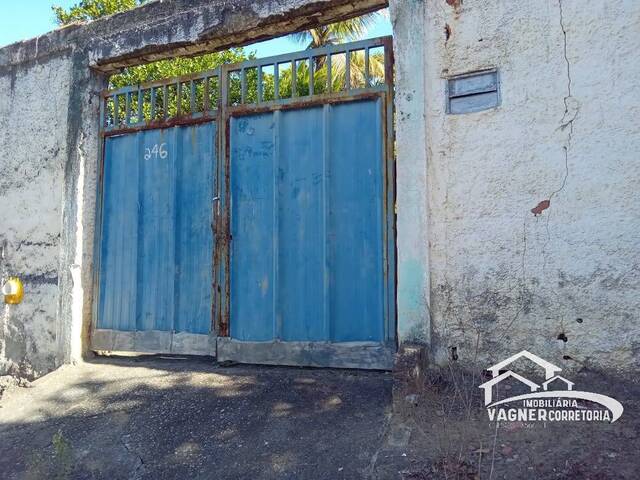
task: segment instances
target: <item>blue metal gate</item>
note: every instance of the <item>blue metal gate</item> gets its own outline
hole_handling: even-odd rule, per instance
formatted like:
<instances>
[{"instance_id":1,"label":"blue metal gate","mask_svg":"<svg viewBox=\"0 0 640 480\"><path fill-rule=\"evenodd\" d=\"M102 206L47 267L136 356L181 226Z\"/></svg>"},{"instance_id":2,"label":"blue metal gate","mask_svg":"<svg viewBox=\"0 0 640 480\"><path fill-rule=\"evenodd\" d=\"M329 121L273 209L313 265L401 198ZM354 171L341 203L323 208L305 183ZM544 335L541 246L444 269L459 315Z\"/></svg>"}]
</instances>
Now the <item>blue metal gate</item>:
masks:
<instances>
[{"instance_id":1,"label":"blue metal gate","mask_svg":"<svg viewBox=\"0 0 640 480\"><path fill-rule=\"evenodd\" d=\"M144 130L105 138L102 214L102 239L100 251L99 297L96 328L93 332L92 345L94 349L170 353L215 354L215 339L212 335L213 241L213 220L212 205L216 151L216 123L211 122L196 125Z\"/></svg>"},{"instance_id":2,"label":"blue metal gate","mask_svg":"<svg viewBox=\"0 0 640 480\"><path fill-rule=\"evenodd\" d=\"M389 37L245 62L197 75L108 92L104 95L102 119L105 137L101 241L99 252L97 319L92 340L93 349L217 354L219 360L259 363L390 369L395 348L395 307L394 182L392 120L392 51Z\"/></svg>"},{"instance_id":3,"label":"blue metal gate","mask_svg":"<svg viewBox=\"0 0 640 480\"><path fill-rule=\"evenodd\" d=\"M229 128L227 152L227 204L230 238L227 284L229 296L228 329L218 340L218 358L257 363L390 369L395 348L395 323L394 188L391 121L392 117L391 39L377 39L247 62L230 71L229 79L238 78L241 94L224 105L223 117ZM261 77L263 70L273 72L276 86L270 99L259 82L254 96L249 94L251 68ZM377 46L383 51L385 72L375 76L371 67ZM286 77L298 78L289 89L282 88ZM330 73L315 76L322 68ZM316 81L300 82L300 77Z\"/></svg>"}]
</instances>

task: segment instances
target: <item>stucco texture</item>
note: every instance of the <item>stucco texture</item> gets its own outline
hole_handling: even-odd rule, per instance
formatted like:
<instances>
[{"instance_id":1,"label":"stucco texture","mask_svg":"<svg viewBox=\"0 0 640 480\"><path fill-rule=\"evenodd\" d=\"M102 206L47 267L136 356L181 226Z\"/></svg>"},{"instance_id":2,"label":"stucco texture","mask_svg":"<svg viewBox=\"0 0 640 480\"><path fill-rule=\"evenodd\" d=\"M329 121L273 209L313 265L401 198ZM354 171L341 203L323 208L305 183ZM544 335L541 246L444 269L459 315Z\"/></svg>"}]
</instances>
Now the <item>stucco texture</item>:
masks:
<instances>
[{"instance_id":1,"label":"stucco texture","mask_svg":"<svg viewBox=\"0 0 640 480\"><path fill-rule=\"evenodd\" d=\"M638 333L640 305L640 195L636 192L640 179L640 83L640 3L631 1L616 2L567 0L543 0L508 2L497 0L467 0L461 2L427 0L426 29L429 235L423 246L429 248L432 348L439 364L451 359L475 365L505 358L525 348L567 369L595 367L631 372L640 366ZM446 115L445 86L447 76L496 67L501 78L501 103L497 108L477 113ZM531 210L547 199L550 205L536 216Z\"/></svg>"},{"instance_id":2,"label":"stucco texture","mask_svg":"<svg viewBox=\"0 0 640 480\"><path fill-rule=\"evenodd\" d=\"M0 270L4 276L15 275L22 279L25 285L25 299L20 305L1 305L0 370L34 376L52 369L55 365L59 254L61 229L64 164L66 159L67 107L71 73L70 62L62 56L24 68L16 67L0 78L0 225L0 246L4 245L4 259L0 259Z\"/></svg>"}]
</instances>

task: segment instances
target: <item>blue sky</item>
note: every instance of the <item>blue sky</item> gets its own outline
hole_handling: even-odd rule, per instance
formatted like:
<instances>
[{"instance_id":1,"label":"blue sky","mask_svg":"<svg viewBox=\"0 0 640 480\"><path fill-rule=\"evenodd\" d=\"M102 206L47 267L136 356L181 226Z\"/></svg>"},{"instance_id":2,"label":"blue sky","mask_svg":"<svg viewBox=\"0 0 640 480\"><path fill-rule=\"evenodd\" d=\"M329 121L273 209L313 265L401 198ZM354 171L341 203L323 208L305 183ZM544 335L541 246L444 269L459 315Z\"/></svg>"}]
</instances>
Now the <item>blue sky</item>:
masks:
<instances>
[{"instance_id":1,"label":"blue sky","mask_svg":"<svg viewBox=\"0 0 640 480\"><path fill-rule=\"evenodd\" d=\"M55 18L51 9L53 4L67 8L80 0L0 0L0 46L40 35L56 28ZM250 50L255 50L260 58L303 49L304 46L291 41L288 37L283 37L246 47ZM375 25L370 28L367 37L377 37L391 34L391 26L387 15L380 15Z\"/></svg>"}]
</instances>

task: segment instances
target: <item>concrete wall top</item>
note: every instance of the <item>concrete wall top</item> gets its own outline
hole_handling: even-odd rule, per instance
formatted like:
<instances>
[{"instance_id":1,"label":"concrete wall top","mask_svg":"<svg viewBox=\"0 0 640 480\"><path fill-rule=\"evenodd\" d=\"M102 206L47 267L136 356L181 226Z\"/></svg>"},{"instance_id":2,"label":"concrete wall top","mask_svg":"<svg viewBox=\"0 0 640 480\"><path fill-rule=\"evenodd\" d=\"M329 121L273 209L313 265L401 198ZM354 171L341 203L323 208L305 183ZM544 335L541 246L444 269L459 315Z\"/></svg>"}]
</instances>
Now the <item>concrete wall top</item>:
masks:
<instances>
[{"instance_id":1,"label":"concrete wall top","mask_svg":"<svg viewBox=\"0 0 640 480\"><path fill-rule=\"evenodd\" d=\"M14 65L48 57L72 46L88 52L90 66L104 73L111 73L125 67L177 56L195 55L267 39L284 33L297 31L364 14L387 6L387 0L272 0L257 2L249 0L156 0L129 11L109 16L92 22L75 24L56 30L36 38L12 44L0 49L0 67Z\"/></svg>"}]
</instances>

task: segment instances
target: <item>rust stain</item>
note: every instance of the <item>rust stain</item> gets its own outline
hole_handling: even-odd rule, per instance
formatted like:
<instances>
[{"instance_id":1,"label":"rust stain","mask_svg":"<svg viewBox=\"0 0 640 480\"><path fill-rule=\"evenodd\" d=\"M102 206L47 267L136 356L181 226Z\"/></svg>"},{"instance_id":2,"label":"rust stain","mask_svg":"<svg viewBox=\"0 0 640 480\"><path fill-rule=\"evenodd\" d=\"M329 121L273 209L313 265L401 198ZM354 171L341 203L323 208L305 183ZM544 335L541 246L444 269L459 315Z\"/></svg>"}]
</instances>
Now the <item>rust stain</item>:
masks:
<instances>
[{"instance_id":1,"label":"rust stain","mask_svg":"<svg viewBox=\"0 0 640 480\"><path fill-rule=\"evenodd\" d=\"M339 97L334 94L328 94L316 95L310 98L298 97L294 100L285 103L271 102L267 102L258 105L254 104L243 104L226 107L228 112L234 117L269 112L277 110L283 111L316 106L327 104L336 104L359 100L376 99L383 96L384 92L376 91L378 92L369 92L354 94L341 94Z\"/></svg>"},{"instance_id":2,"label":"rust stain","mask_svg":"<svg viewBox=\"0 0 640 480\"><path fill-rule=\"evenodd\" d=\"M540 202L539 202L537 206L535 208L531 209L531 212L536 216L540 215L543 211L549 208L550 204L550 200L544 200Z\"/></svg>"},{"instance_id":3,"label":"rust stain","mask_svg":"<svg viewBox=\"0 0 640 480\"><path fill-rule=\"evenodd\" d=\"M174 117L164 120L161 119L152 121L148 120L143 125L117 127L102 132L101 135L105 137L124 134L153 129L165 129L177 126L195 125L212 121L217 119L216 111L210 113L206 112L200 117L194 118L190 115L178 117Z\"/></svg>"},{"instance_id":4,"label":"rust stain","mask_svg":"<svg viewBox=\"0 0 640 480\"><path fill-rule=\"evenodd\" d=\"M446 0L446 3L451 6L457 9L458 8L460 7L463 1L464 0Z\"/></svg>"}]
</instances>

